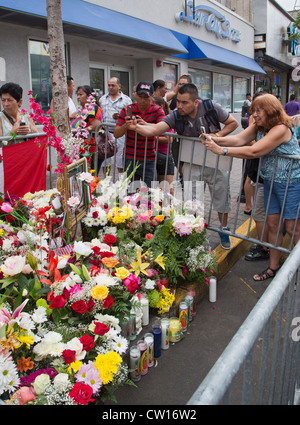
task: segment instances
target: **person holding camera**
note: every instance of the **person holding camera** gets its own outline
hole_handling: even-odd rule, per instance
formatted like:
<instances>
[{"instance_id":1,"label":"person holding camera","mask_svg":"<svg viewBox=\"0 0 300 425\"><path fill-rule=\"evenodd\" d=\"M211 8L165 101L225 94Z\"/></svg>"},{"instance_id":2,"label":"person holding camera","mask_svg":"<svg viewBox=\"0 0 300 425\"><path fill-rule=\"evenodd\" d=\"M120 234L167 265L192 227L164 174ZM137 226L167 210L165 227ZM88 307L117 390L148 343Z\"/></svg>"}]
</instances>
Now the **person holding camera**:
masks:
<instances>
[{"instance_id":1,"label":"person holding camera","mask_svg":"<svg viewBox=\"0 0 300 425\"><path fill-rule=\"evenodd\" d=\"M127 174L130 175L138 164L139 166L134 175L133 181L143 181L150 189L152 181L155 181L156 172L155 167L156 141L156 137L152 136L148 137L144 137L138 134L133 130L129 128L133 118L141 125L160 123L165 116L165 114L162 108L152 103L152 98L154 91L152 82L142 81L137 84L135 96L136 102L123 108L119 115L114 133L115 138L119 138L126 134L126 138L124 152L124 170L127 170Z\"/></svg>"},{"instance_id":2,"label":"person holding camera","mask_svg":"<svg viewBox=\"0 0 300 425\"><path fill-rule=\"evenodd\" d=\"M12 133L18 136L24 136L30 133L39 133L34 123L27 113L22 114L20 109L23 101L22 97L23 95L23 91L22 87L15 83L10 82L3 85L0 89L0 94L1 102L3 109L0 113L0 137L9 135ZM7 143L11 145L12 140Z\"/></svg>"}]
</instances>

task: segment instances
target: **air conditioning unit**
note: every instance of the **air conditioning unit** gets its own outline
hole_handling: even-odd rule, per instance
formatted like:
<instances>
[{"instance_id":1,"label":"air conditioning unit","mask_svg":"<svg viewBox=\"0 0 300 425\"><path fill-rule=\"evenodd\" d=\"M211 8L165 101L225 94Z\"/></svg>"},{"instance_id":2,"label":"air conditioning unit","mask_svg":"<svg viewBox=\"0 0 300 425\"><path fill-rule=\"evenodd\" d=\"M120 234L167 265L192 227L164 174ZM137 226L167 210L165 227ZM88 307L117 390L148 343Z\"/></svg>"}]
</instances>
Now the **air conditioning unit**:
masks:
<instances>
[{"instance_id":1,"label":"air conditioning unit","mask_svg":"<svg viewBox=\"0 0 300 425\"><path fill-rule=\"evenodd\" d=\"M288 42L289 40L289 34L287 33L283 33L282 35L282 39L284 42Z\"/></svg>"}]
</instances>

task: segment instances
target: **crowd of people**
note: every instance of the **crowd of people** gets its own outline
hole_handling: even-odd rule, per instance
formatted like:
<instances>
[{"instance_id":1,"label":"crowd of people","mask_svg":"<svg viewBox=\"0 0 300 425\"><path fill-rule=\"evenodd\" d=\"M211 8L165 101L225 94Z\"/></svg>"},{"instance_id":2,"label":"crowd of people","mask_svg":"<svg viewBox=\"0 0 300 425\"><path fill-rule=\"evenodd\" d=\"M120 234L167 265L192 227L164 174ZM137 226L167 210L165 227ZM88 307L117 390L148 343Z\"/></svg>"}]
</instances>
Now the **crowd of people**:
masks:
<instances>
[{"instance_id":1,"label":"crowd of people","mask_svg":"<svg viewBox=\"0 0 300 425\"><path fill-rule=\"evenodd\" d=\"M210 100L210 114L204 100L198 97L198 88L193 84L189 74L184 74L179 79L173 90L168 91L165 81L157 80L153 82L141 81L133 87L132 99L122 92L120 80L115 76L108 80L108 92L99 98L89 85L79 86L76 91L78 105L76 109L72 97L75 89L73 77L67 78L70 127L75 130L84 120L86 129L92 133L104 122L108 127L108 131L114 136L117 145L116 154L101 164L106 167L112 160L120 173L126 170L129 174L134 170L133 182L142 181L150 188L153 181L166 182L172 194L175 166L184 181L197 182L203 180L210 190L213 209L217 211L220 223L220 242L223 249L231 249L228 233L228 214L232 207L228 171L194 163L182 162L180 154L182 148L180 140L175 133L187 137L199 137L206 149L218 155L241 158L245 161L244 172L245 214L252 214L255 222L259 239L273 244L282 242L283 230L294 237L295 244L300 238L300 225L298 221L300 194L300 164L298 160L292 161L291 172L287 171L291 163L290 159L280 158L276 163L274 154L300 155L300 106L293 95L284 108L275 96L261 91L252 96L248 92L242 111L243 130L239 134L232 135L240 123L217 102ZM22 97L22 88L14 83L7 83L0 88L1 101L3 109L0 115L0 137L13 133L20 135L37 132L37 128L27 114L21 113ZM251 261L270 258L270 263L267 269L255 275L253 279L260 281L274 277L279 267L280 251L257 244L251 248L245 259ZM93 98L92 107L86 108L89 98ZM259 157L261 160L260 174L257 178ZM256 203L252 203L256 186ZM285 186L289 186L285 197Z\"/></svg>"}]
</instances>

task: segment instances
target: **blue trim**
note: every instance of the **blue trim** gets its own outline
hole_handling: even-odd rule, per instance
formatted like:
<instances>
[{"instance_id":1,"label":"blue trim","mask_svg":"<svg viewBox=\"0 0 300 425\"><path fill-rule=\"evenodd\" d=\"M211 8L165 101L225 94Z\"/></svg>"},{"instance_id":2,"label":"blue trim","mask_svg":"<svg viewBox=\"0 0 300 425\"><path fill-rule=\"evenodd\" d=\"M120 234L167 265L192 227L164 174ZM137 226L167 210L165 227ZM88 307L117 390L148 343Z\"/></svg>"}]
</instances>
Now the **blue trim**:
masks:
<instances>
[{"instance_id":1,"label":"blue trim","mask_svg":"<svg viewBox=\"0 0 300 425\"><path fill-rule=\"evenodd\" d=\"M223 64L229 65L233 68L238 68L245 71L250 71L256 74L265 74L265 72L257 63L254 59L248 57L229 50L201 40L172 31L184 47L188 50L189 54L175 54L176 57L188 60L211 60L213 65L221 66Z\"/></svg>"}]
</instances>

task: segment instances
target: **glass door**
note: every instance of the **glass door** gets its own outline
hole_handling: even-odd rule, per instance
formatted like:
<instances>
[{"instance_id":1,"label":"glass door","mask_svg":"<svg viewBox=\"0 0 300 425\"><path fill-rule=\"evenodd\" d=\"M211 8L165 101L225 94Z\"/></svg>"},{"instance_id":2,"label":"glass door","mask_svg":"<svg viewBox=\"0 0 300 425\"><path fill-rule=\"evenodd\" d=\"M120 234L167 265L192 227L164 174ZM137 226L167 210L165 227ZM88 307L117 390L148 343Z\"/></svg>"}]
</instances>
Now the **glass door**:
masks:
<instances>
[{"instance_id":1,"label":"glass door","mask_svg":"<svg viewBox=\"0 0 300 425\"><path fill-rule=\"evenodd\" d=\"M131 76L132 72L131 68L126 68L116 67L105 65L100 65L94 63L90 65L90 84L93 88L101 96L107 92L107 85L108 81L111 77L115 77L119 78L121 85L121 91L130 97L131 91Z\"/></svg>"},{"instance_id":2,"label":"glass door","mask_svg":"<svg viewBox=\"0 0 300 425\"><path fill-rule=\"evenodd\" d=\"M102 96L105 92L105 86L106 81L105 72L105 68L91 66L90 69L90 86L97 92L99 96Z\"/></svg>"},{"instance_id":3,"label":"glass door","mask_svg":"<svg viewBox=\"0 0 300 425\"><path fill-rule=\"evenodd\" d=\"M122 69L114 67L110 67L110 78L115 77L119 78L121 85L121 91L125 94L130 97L131 93L131 73L130 69Z\"/></svg>"}]
</instances>

